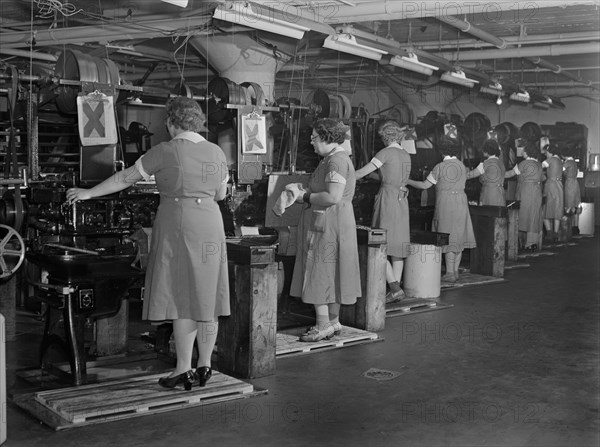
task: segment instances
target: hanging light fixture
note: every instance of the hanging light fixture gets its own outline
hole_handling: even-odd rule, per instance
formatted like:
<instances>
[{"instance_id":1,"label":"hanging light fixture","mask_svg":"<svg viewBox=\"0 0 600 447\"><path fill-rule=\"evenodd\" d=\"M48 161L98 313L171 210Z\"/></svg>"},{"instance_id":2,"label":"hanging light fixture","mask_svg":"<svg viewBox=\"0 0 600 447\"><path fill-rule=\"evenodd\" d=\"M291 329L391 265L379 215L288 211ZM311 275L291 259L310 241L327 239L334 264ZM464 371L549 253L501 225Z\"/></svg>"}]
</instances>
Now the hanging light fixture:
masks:
<instances>
[{"instance_id":1,"label":"hanging light fixture","mask_svg":"<svg viewBox=\"0 0 600 447\"><path fill-rule=\"evenodd\" d=\"M502 96L503 94L503 89L502 85L498 82L493 82L495 83L490 84L487 86L481 86L479 91L482 93L489 94L497 96Z\"/></svg>"},{"instance_id":2,"label":"hanging light fixture","mask_svg":"<svg viewBox=\"0 0 600 447\"><path fill-rule=\"evenodd\" d=\"M188 3L188 0L160 0L163 2L175 5L183 8L187 7Z\"/></svg>"},{"instance_id":3,"label":"hanging light fixture","mask_svg":"<svg viewBox=\"0 0 600 447\"><path fill-rule=\"evenodd\" d=\"M443 73L440 79L443 81L459 85L470 88L474 88L473 87L480 82L474 79L467 78L464 72L460 69L456 69L452 71L447 71Z\"/></svg>"},{"instance_id":4,"label":"hanging light fixture","mask_svg":"<svg viewBox=\"0 0 600 447\"><path fill-rule=\"evenodd\" d=\"M349 34L337 34L328 36L323 43L323 47L374 60L380 60L383 55L387 54L387 52L383 50L358 43L355 37Z\"/></svg>"},{"instance_id":5,"label":"hanging light fixture","mask_svg":"<svg viewBox=\"0 0 600 447\"><path fill-rule=\"evenodd\" d=\"M405 56L400 56L396 55L391 58L389 63L394 66L402 68L415 72L423 74L430 76L434 71L440 69L436 66L424 63L418 60L418 58L414 52L410 52Z\"/></svg>"},{"instance_id":6,"label":"hanging light fixture","mask_svg":"<svg viewBox=\"0 0 600 447\"><path fill-rule=\"evenodd\" d=\"M529 103L531 99L529 93L524 90L520 90L522 91L513 92L509 97L510 100L518 102Z\"/></svg>"},{"instance_id":7,"label":"hanging light fixture","mask_svg":"<svg viewBox=\"0 0 600 447\"><path fill-rule=\"evenodd\" d=\"M213 18L249 27L297 39L301 39L309 28L295 23L289 22L275 16L275 14L269 15L263 15L253 9L252 5L245 3L235 3L227 5L219 5L214 9Z\"/></svg>"}]
</instances>

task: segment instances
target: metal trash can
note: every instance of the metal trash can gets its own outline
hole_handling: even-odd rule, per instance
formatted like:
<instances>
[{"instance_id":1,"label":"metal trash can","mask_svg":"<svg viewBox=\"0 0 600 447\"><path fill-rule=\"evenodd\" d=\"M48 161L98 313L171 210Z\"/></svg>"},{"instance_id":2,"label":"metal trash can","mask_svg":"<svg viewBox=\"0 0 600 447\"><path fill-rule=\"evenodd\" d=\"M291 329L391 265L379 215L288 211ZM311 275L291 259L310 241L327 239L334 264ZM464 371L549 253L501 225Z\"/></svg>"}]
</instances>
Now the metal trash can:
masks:
<instances>
[{"instance_id":1,"label":"metal trash can","mask_svg":"<svg viewBox=\"0 0 600 447\"><path fill-rule=\"evenodd\" d=\"M594 203L581 202L582 211L579 217L579 228L580 234L585 235L594 235L595 218Z\"/></svg>"},{"instance_id":2,"label":"metal trash can","mask_svg":"<svg viewBox=\"0 0 600 447\"><path fill-rule=\"evenodd\" d=\"M410 251L405 261L403 276L403 286L406 296L410 298L437 298L440 296L441 284L441 270L442 250L441 246L410 243Z\"/></svg>"}]
</instances>

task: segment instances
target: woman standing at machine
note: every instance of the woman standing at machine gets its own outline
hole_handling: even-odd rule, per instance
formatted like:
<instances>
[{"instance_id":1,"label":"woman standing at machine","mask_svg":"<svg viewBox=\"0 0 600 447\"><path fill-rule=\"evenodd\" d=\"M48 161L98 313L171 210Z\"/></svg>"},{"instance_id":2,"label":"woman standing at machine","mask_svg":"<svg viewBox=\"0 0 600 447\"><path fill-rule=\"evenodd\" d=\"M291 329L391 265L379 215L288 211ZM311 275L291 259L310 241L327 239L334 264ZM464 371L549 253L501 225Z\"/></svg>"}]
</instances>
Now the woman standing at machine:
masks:
<instances>
[{"instance_id":1,"label":"woman standing at machine","mask_svg":"<svg viewBox=\"0 0 600 447\"><path fill-rule=\"evenodd\" d=\"M541 183L543 175L543 171L542 164L537 160L540 156L539 141L529 141L523 150L523 155L524 159L513 168L505 174L505 178L510 178L516 175L518 176L517 188L515 197L520 203L518 218L519 244L525 251L535 251L538 247L538 243L542 229L542 190Z\"/></svg>"},{"instance_id":2,"label":"woman standing at machine","mask_svg":"<svg viewBox=\"0 0 600 447\"><path fill-rule=\"evenodd\" d=\"M154 223L146 277L143 307L143 318L157 323L172 320L176 348L177 364L172 374L159 380L160 385L171 389L181 384L188 391L194 382L204 386L212 373L210 360L217 336L218 317L230 315L227 255L225 249L225 237L221 213L217 202L225 197L228 173L225 155L217 145L208 142L197 133L204 126L205 116L197 102L184 96L167 101L165 122L172 140L154 146L137 160L133 166L121 171L90 189L72 188L67 191L67 202L72 203L118 192L127 188L143 178L147 179L154 174L160 194L160 202ZM196 370L192 369L193 346L197 339L199 353Z\"/></svg>"},{"instance_id":3,"label":"woman standing at machine","mask_svg":"<svg viewBox=\"0 0 600 447\"><path fill-rule=\"evenodd\" d=\"M568 216L573 216L572 229L573 235L579 235L579 230L578 226L579 220L579 215L581 212L581 195L579 183L577 179L578 173L578 165L574 158L575 150L570 148L564 147L562 151L564 162L563 166L564 186L564 202L565 214Z\"/></svg>"},{"instance_id":4,"label":"woman standing at machine","mask_svg":"<svg viewBox=\"0 0 600 447\"><path fill-rule=\"evenodd\" d=\"M554 144L546 144L542 150L547 159L541 164L546 170L546 181L544 185L543 196L546 200L544 211L544 225L548 242L556 242L558 238L558 234L560 227L560 221L564 214L564 191L562 178L563 174L563 163L559 155L558 147Z\"/></svg>"},{"instance_id":5,"label":"woman standing at machine","mask_svg":"<svg viewBox=\"0 0 600 447\"><path fill-rule=\"evenodd\" d=\"M300 336L300 341L313 342L330 338L341 331L342 327L339 321L340 305L352 305L361 294L360 274L355 220L352 201L355 190L355 171L348 153L341 145L347 137L348 126L335 119L324 118L315 122L311 137L311 142L317 154L323 157L310 178L307 189L297 199L304 204L298 227L298 246L290 291L290 295L301 297L303 302L314 305L316 316L316 325Z\"/></svg>"},{"instance_id":6,"label":"woman standing at machine","mask_svg":"<svg viewBox=\"0 0 600 447\"><path fill-rule=\"evenodd\" d=\"M400 143L405 135L406 131L396 121L386 121L378 128L378 133L386 147L376 153L370 162L356 172L356 179L358 180L378 169L381 177L381 185L375 199L371 226L375 228L382 228L387 230L388 257L392 260L387 262L386 273L386 279L390 290L386 297L386 302L393 302L403 299L405 295L400 285L402 278L404 260L408 255L410 239L408 196L408 190L406 186L411 170L411 162L410 155L402 148Z\"/></svg>"},{"instance_id":7,"label":"woman standing at machine","mask_svg":"<svg viewBox=\"0 0 600 447\"><path fill-rule=\"evenodd\" d=\"M444 157L443 161L437 164L424 181L408 180L408 185L421 189L426 189L435 184L436 199L432 227L433 232L449 233L449 245L444 246L442 250L445 254L446 272L442 280L448 282L456 282L459 278L459 268L464 248L472 248L477 247L469 211L467 197L464 190L467 176L466 166L457 157L461 147L449 137L442 137L437 148Z\"/></svg>"},{"instance_id":8,"label":"woman standing at machine","mask_svg":"<svg viewBox=\"0 0 600 447\"><path fill-rule=\"evenodd\" d=\"M500 147L497 141L493 139L489 139L484 142L482 150L484 156L487 159L481 163L473 170L467 173L467 179L479 177L482 184L479 203L481 205L502 206L506 205L504 185L505 168L503 162L499 159L501 152Z\"/></svg>"}]
</instances>

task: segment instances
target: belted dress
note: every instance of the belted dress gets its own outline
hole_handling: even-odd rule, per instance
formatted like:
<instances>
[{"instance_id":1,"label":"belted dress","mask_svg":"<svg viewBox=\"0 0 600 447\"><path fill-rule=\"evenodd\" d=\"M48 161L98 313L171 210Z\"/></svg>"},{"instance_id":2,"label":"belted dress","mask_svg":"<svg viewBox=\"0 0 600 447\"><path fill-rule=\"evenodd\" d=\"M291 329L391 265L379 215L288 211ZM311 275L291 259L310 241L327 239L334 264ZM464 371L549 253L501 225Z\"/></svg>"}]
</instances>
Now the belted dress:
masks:
<instances>
[{"instance_id":1,"label":"belted dress","mask_svg":"<svg viewBox=\"0 0 600 447\"><path fill-rule=\"evenodd\" d=\"M538 242L538 236L542 229L542 190L541 183L543 172L542 164L534 158L528 157L516 165L513 170L518 176L516 195L516 199L520 201L520 205L518 217L518 230L527 233L527 239L526 246L533 244Z\"/></svg>"},{"instance_id":2,"label":"belted dress","mask_svg":"<svg viewBox=\"0 0 600 447\"><path fill-rule=\"evenodd\" d=\"M577 179L578 169L577 163L571 156L565 160L563 167L564 183L564 190L565 194L564 199L564 208L571 211L578 209L581 203L581 195L579 183Z\"/></svg>"},{"instance_id":3,"label":"belted dress","mask_svg":"<svg viewBox=\"0 0 600 447\"><path fill-rule=\"evenodd\" d=\"M433 232L449 233L449 244L442 248L443 253L451 252L460 253L463 249L476 247L476 241L469 212L467 196L464 190L467 176L467 170L463 163L455 157L446 156L442 162L435 165L426 180L435 185L436 199L432 227Z\"/></svg>"},{"instance_id":4,"label":"belted dress","mask_svg":"<svg viewBox=\"0 0 600 447\"><path fill-rule=\"evenodd\" d=\"M542 163L543 167L546 167L546 181L544 185L543 195L546 199L544 215L544 218L549 219L560 219L564 214L564 191L562 179L563 171L563 164L560 158L556 156L550 156Z\"/></svg>"},{"instance_id":5,"label":"belted dress","mask_svg":"<svg viewBox=\"0 0 600 447\"><path fill-rule=\"evenodd\" d=\"M410 155L397 143L393 143L378 152L371 161L379 170L381 177L381 186L375 198L371 227L386 229L387 233L387 239L388 255L404 259L409 254L410 232L409 220L408 191L406 185L410 175L411 167Z\"/></svg>"},{"instance_id":6,"label":"belted dress","mask_svg":"<svg viewBox=\"0 0 600 447\"><path fill-rule=\"evenodd\" d=\"M501 206L505 206L506 204L504 185L505 168L503 163L497 156L490 156L476 168L481 174L479 178L482 185L480 196L480 205Z\"/></svg>"},{"instance_id":7,"label":"belted dress","mask_svg":"<svg viewBox=\"0 0 600 447\"><path fill-rule=\"evenodd\" d=\"M198 321L213 321L220 316L230 315L228 267L225 235L221 212L215 198L222 184L227 181L228 172L225 155L219 147L193 132L183 132L171 140L154 146L136 161L136 166L144 178L148 179L153 173L160 195L160 202L153 225L148 263L145 280L144 298L142 315L144 319L156 321L179 319L190 319Z\"/></svg>"},{"instance_id":8,"label":"belted dress","mask_svg":"<svg viewBox=\"0 0 600 447\"><path fill-rule=\"evenodd\" d=\"M315 204L304 204L301 214L298 229L297 250L289 295L300 297L306 303L319 305L333 303L354 304L361 293L361 288L356 227L352 199L354 195L356 182L353 164L347 152L342 147L338 147L321 160L309 179L308 188L311 193L325 192L327 183L340 183L345 185L341 200L336 204L326 207Z\"/></svg>"}]
</instances>

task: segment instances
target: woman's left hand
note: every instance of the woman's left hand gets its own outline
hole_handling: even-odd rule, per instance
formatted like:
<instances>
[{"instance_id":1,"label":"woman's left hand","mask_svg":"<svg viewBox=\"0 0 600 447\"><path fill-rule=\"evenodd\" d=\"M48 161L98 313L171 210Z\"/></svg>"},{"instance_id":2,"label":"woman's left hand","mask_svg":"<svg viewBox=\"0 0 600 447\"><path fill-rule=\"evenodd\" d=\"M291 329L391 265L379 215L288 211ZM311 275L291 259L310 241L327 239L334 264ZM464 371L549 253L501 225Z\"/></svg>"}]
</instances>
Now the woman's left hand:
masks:
<instances>
[{"instance_id":1,"label":"woman's left hand","mask_svg":"<svg viewBox=\"0 0 600 447\"><path fill-rule=\"evenodd\" d=\"M90 199L91 195L88 189L78 188L71 188L67 190L66 196L67 200L67 204L72 204L76 202Z\"/></svg>"}]
</instances>

